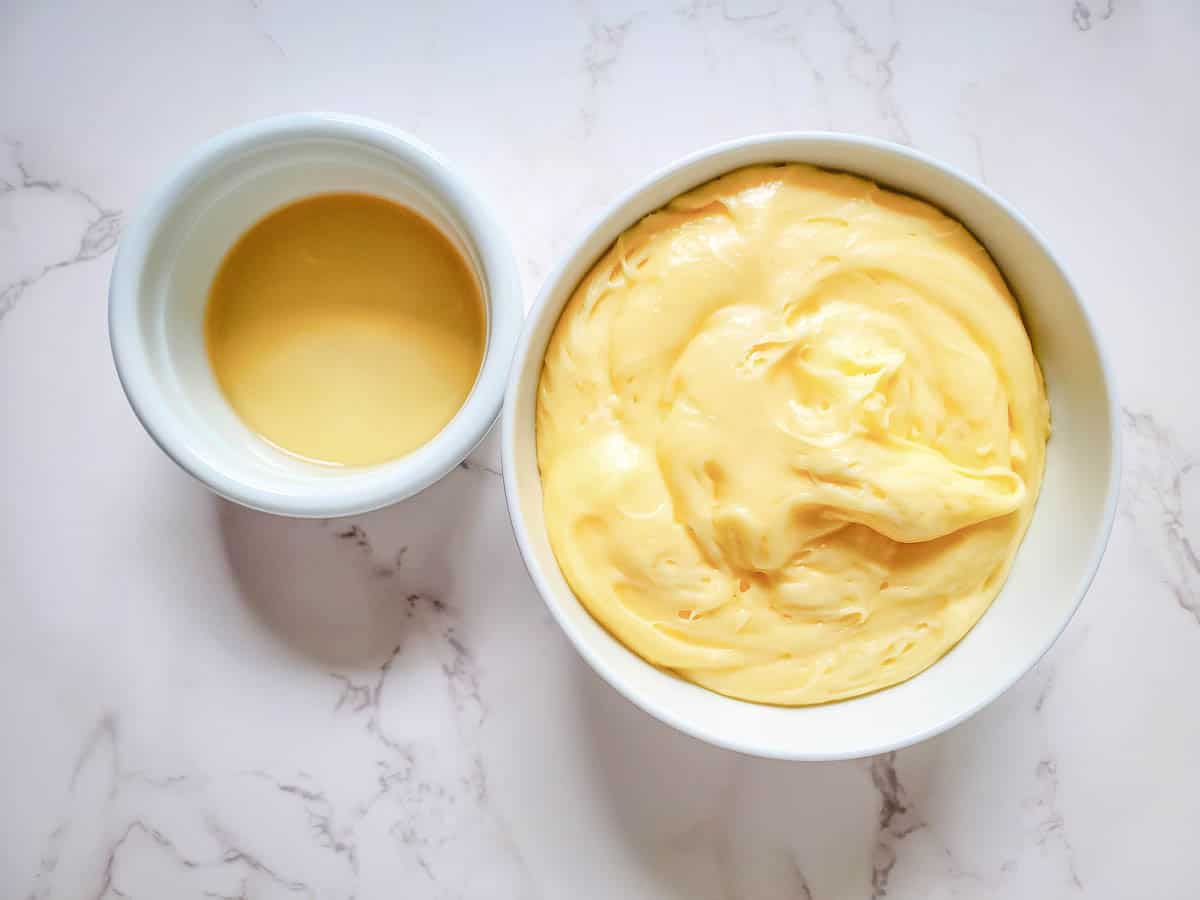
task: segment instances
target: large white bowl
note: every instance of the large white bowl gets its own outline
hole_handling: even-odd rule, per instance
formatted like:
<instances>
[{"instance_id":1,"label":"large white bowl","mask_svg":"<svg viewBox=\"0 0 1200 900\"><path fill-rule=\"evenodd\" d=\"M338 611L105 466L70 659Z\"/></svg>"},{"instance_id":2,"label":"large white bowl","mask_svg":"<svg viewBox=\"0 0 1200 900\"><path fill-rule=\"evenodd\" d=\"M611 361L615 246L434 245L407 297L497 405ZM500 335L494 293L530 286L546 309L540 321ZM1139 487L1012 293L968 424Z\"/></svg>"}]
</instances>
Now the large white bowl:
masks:
<instances>
[{"instance_id":1,"label":"large white bowl","mask_svg":"<svg viewBox=\"0 0 1200 900\"><path fill-rule=\"evenodd\" d=\"M413 495L453 469L483 437L500 410L512 354L520 330L523 302L518 270L508 240L484 202L446 161L419 141L385 125L362 118L306 112L262 120L219 135L195 150L158 186L122 238L110 283L109 336L118 373L131 405L150 435L180 466L221 495L253 508L286 515L324 518L368 511ZM438 226L465 256L481 287L488 317L485 356L472 391L454 418L429 442L397 460L369 467L339 468L317 465L283 453L251 432L228 404L212 372L206 352L203 321L209 286L226 252L245 231L271 211L301 197L332 191L358 191L386 197L414 209Z\"/></svg>"},{"instance_id":2,"label":"large white bowl","mask_svg":"<svg viewBox=\"0 0 1200 900\"><path fill-rule=\"evenodd\" d=\"M1095 574L1114 518L1119 470L1118 408L1096 331L1064 268L1032 226L1007 203L962 173L910 149L872 139L835 134L803 133L752 137L706 149L670 165L615 202L566 253L547 280L526 323L509 380L502 422L504 482L515 534L530 574L549 609L580 653L601 676L628 699L663 722L716 745L759 756L800 760L855 758L888 751L931 737L965 719L999 696L1038 661L1066 626ZM535 399L545 348L561 311L578 282L622 231L681 193L746 164L798 161L854 173L929 201L962 221L990 251L1018 299L1047 383L1054 428L1038 507L1004 588L978 624L942 660L909 681L866 696L819 706L788 708L744 702L713 693L648 664L615 639L586 612L566 582L553 555L546 532L535 443Z\"/></svg>"}]
</instances>

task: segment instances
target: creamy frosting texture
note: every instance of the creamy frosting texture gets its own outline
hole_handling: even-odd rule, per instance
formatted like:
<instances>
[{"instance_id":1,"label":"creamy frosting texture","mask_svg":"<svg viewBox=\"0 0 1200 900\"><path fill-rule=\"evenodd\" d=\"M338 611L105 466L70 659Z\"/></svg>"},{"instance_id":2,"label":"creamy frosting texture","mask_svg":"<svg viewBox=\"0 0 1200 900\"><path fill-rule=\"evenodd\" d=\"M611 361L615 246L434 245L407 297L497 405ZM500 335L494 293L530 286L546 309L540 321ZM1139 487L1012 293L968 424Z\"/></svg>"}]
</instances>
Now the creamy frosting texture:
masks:
<instances>
[{"instance_id":1,"label":"creamy frosting texture","mask_svg":"<svg viewBox=\"0 0 1200 900\"><path fill-rule=\"evenodd\" d=\"M547 529L557 559L576 596L602 625L646 660L722 694L757 701L798 706L850 697L910 679L945 654L979 619L1001 587L1032 513L1043 470L1050 415L1041 375L1014 299L988 254L963 226L928 204L885 190L864 179L799 165L744 168L691 191L627 230L577 287L550 340L539 385L536 429Z\"/></svg>"}]
</instances>

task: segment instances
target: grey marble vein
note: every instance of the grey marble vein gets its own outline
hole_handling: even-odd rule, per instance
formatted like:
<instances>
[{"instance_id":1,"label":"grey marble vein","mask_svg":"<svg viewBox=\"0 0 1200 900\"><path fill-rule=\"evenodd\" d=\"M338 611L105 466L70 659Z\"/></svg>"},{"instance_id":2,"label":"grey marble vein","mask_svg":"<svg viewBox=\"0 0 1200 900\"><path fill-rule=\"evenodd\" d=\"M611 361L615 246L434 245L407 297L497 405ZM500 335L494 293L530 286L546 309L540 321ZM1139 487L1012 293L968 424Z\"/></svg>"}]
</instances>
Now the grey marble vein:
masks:
<instances>
[{"instance_id":1,"label":"grey marble vein","mask_svg":"<svg viewBox=\"0 0 1200 900\"><path fill-rule=\"evenodd\" d=\"M890 878L898 859L898 844L913 833L926 826L910 803L896 769L896 751L872 758L870 765L870 776L880 798L877 830L872 862L871 893L872 900L879 900L887 895Z\"/></svg>"},{"instance_id":2,"label":"grey marble vein","mask_svg":"<svg viewBox=\"0 0 1200 900\"><path fill-rule=\"evenodd\" d=\"M87 220L73 255L41 265L37 271L0 287L0 322L16 306L28 289L52 272L95 259L104 255L116 245L123 223L123 212L102 206L89 193L78 187L65 184L57 180L35 177L23 157L23 147L19 141L6 140L1 142L8 148L19 176L17 183L0 182L0 195L20 191L29 191L68 195L86 204Z\"/></svg>"},{"instance_id":3,"label":"grey marble vein","mask_svg":"<svg viewBox=\"0 0 1200 900\"><path fill-rule=\"evenodd\" d=\"M792 896L797 900L815 900L814 895L804 872L797 861L792 857L790 861L791 874L794 882Z\"/></svg>"},{"instance_id":4,"label":"grey marble vein","mask_svg":"<svg viewBox=\"0 0 1200 900\"><path fill-rule=\"evenodd\" d=\"M44 849L39 860L33 886L28 895L28 900L45 900L49 895L52 880L59 865L63 843L70 829L70 819L64 818L58 821L47 836Z\"/></svg>"},{"instance_id":5,"label":"grey marble vein","mask_svg":"<svg viewBox=\"0 0 1200 900\"><path fill-rule=\"evenodd\" d=\"M262 24L261 15L263 7L263 0L248 0L251 15L254 29L257 34L269 43L282 60L288 60L287 54L277 40Z\"/></svg>"},{"instance_id":6,"label":"grey marble vein","mask_svg":"<svg viewBox=\"0 0 1200 900\"><path fill-rule=\"evenodd\" d=\"M1057 839L1063 847L1070 882L1075 889L1082 891L1084 886L1076 867L1074 850L1065 830L1065 820L1058 804L1059 780L1056 760L1050 755L1037 762L1036 773L1037 782L1043 787L1045 795L1036 802L1043 815L1038 827L1037 845L1044 849L1051 839Z\"/></svg>"},{"instance_id":7,"label":"grey marble vein","mask_svg":"<svg viewBox=\"0 0 1200 900\"><path fill-rule=\"evenodd\" d=\"M85 738L73 769L68 793L73 798L87 773L102 764L106 789L103 807L120 823L102 848L95 876L96 888L87 894L96 900L110 900L132 896L122 885L121 864L126 855L142 858L148 848L164 854L176 865L188 870L245 869L247 873L257 873L291 893L316 896L304 882L283 875L242 844L231 831L211 816L205 818L205 828L220 849L212 858L184 853L173 840L144 813L127 811L129 803L117 804L118 796L127 788L138 786L155 791L172 791L183 785L204 785L208 778L185 773L162 775L142 770L124 770L121 763L119 722L114 714L105 714ZM62 817L48 836L45 849L28 900L43 900L58 895L55 879L64 843L69 836L79 810L72 810ZM319 802L323 795L318 791L306 791L277 781L264 772L255 772L253 776L267 778L281 790L291 793L310 803ZM241 895L207 891L206 895L217 897L240 896L246 894L244 886ZM335 840L327 847L336 853L347 853ZM321 838L320 818L318 809L314 829ZM67 885L69 890L83 885Z\"/></svg>"},{"instance_id":8,"label":"grey marble vein","mask_svg":"<svg viewBox=\"0 0 1200 900\"><path fill-rule=\"evenodd\" d=\"M338 540L352 546L356 547L371 564L371 571L374 576L382 578L390 578L403 568L405 554L409 551L407 545L399 547L389 558L380 559L365 528L361 524L344 522L338 524L334 533ZM327 527L330 521L326 520L321 523L321 527Z\"/></svg>"},{"instance_id":9,"label":"grey marble vein","mask_svg":"<svg viewBox=\"0 0 1200 900\"><path fill-rule=\"evenodd\" d=\"M481 725L489 712L481 694L480 678L474 656L458 637L454 627L450 626L446 630L444 637L452 652L451 661L442 665L442 671L446 677L452 700L458 712L471 714L474 724Z\"/></svg>"},{"instance_id":10,"label":"grey marble vein","mask_svg":"<svg viewBox=\"0 0 1200 900\"><path fill-rule=\"evenodd\" d=\"M220 864L243 864L252 871L265 875L270 881L292 892L302 892L309 896L315 897L316 893L303 882L285 878L274 869L266 864L256 855L242 848L234 835L217 821L210 819L207 824L209 832L221 848L222 852ZM184 865L188 865L187 861L183 860Z\"/></svg>"},{"instance_id":11,"label":"grey marble vein","mask_svg":"<svg viewBox=\"0 0 1200 900\"><path fill-rule=\"evenodd\" d=\"M317 786L282 780L263 770L252 770L246 774L265 780L282 793L298 797L303 801L311 830L317 844L346 859L357 882L360 872L358 849L354 833L354 826L361 817L356 817L349 826L342 828L335 826L335 807L325 791ZM311 783L311 775L306 778Z\"/></svg>"},{"instance_id":12,"label":"grey marble vein","mask_svg":"<svg viewBox=\"0 0 1200 900\"><path fill-rule=\"evenodd\" d=\"M110 803L117 791L120 775L120 765L117 747L117 722L115 716L111 712L103 714L84 739L72 768L68 784L67 796L69 803L76 797L84 773L104 750L108 748L107 798ZM29 900L44 900L49 897L58 868L64 843L69 836L73 825L73 817L69 811L59 818L49 834L28 896Z\"/></svg>"},{"instance_id":13,"label":"grey marble vein","mask_svg":"<svg viewBox=\"0 0 1200 900\"><path fill-rule=\"evenodd\" d=\"M688 4L674 9L674 16L679 21L691 27L711 17L714 29L703 29L704 54L710 72L716 72L721 62L721 53L709 38L710 31L733 30L748 38L773 48L786 48L788 61L799 60L811 83L825 129L835 130L834 117L825 75L814 61L807 46L805 29L781 15L789 10L781 3L736 2L712 0L695 0ZM794 86L789 85L789 74L786 68L780 66L771 54L765 72L774 94L794 98ZM794 99L789 99L781 109L783 115L794 111Z\"/></svg>"},{"instance_id":14,"label":"grey marble vein","mask_svg":"<svg viewBox=\"0 0 1200 900\"><path fill-rule=\"evenodd\" d=\"M502 477L502 472L498 468L468 457L459 463L459 468L466 471L480 472L497 478Z\"/></svg>"},{"instance_id":15,"label":"grey marble vein","mask_svg":"<svg viewBox=\"0 0 1200 900\"><path fill-rule=\"evenodd\" d=\"M634 16L613 23L595 22L589 24L589 36L582 50L582 69L587 78L589 96L580 106L579 111L582 122L584 137L589 136L595 128L597 115L596 97L602 84L607 81L622 52L634 22Z\"/></svg>"},{"instance_id":16,"label":"grey marble vein","mask_svg":"<svg viewBox=\"0 0 1200 900\"><path fill-rule=\"evenodd\" d=\"M131 823L107 852L101 875L101 881L94 900L103 900L110 896L125 897L129 896L117 888L114 883L116 866L118 855L135 831L140 831L157 845L171 853L184 867L193 868L198 864L179 855L173 844L155 829L138 820Z\"/></svg>"},{"instance_id":17,"label":"grey marble vein","mask_svg":"<svg viewBox=\"0 0 1200 900\"><path fill-rule=\"evenodd\" d=\"M988 181L984 152L981 138L974 132L968 132L967 136L970 140L973 148L979 180L982 183L986 185Z\"/></svg>"},{"instance_id":18,"label":"grey marble vein","mask_svg":"<svg viewBox=\"0 0 1200 900\"><path fill-rule=\"evenodd\" d=\"M1198 457L1182 448L1174 434L1151 413L1124 409L1123 427L1131 448L1126 469L1121 509L1123 515L1140 528L1154 529L1162 535L1166 556L1160 567L1160 581L1169 591L1179 607L1200 625L1200 553L1196 548L1187 519L1184 501L1185 484L1197 469Z\"/></svg>"},{"instance_id":19,"label":"grey marble vein","mask_svg":"<svg viewBox=\"0 0 1200 900\"><path fill-rule=\"evenodd\" d=\"M1106 0L1104 7L1096 14L1089 6L1081 0L1075 0L1072 10L1072 21L1076 29L1081 32L1089 31L1095 23L1109 20L1114 14L1114 0Z\"/></svg>"},{"instance_id":20,"label":"grey marble vein","mask_svg":"<svg viewBox=\"0 0 1200 900\"><path fill-rule=\"evenodd\" d=\"M366 682L359 682L344 674L331 672L330 676L343 687L334 707L335 712L347 708L353 713L367 712L366 731L392 753L410 765L412 761L411 749L402 742L388 734L381 724L381 701L388 674L402 651L402 645L397 645ZM406 598L411 609L422 597L415 593Z\"/></svg>"},{"instance_id":21,"label":"grey marble vein","mask_svg":"<svg viewBox=\"0 0 1200 900\"><path fill-rule=\"evenodd\" d=\"M870 42L842 0L828 0L833 11L836 24L849 39L853 49L867 58L872 65L877 78L868 80L857 74L851 65L849 72L851 77L874 92L879 114L890 125L893 139L905 144L912 144L912 138L904 117L894 93L895 61L901 49L901 41L893 40L886 50L881 50Z\"/></svg>"},{"instance_id":22,"label":"grey marble vein","mask_svg":"<svg viewBox=\"0 0 1200 900\"><path fill-rule=\"evenodd\" d=\"M307 781L289 782L284 786L305 798L316 839L349 856L355 843L352 831L369 813L391 821L387 831L402 855L441 890L461 879L461 874L448 866L447 855L482 828L506 861L508 876L523 886L521 896L534 896L537 892L524 855L503 814L491 804L488 769L479 745L479 733L489 714L482 690L479 663L461 631L462 612L440 598L413 591L404 597L406 636L377 668L366 673L329 672L339 689L332 712L358 718L380 751L375 761L374 788L355 810L349 825L338 829L317 787ZM431 722L421 723L417 737L409 734L405 719L397 719L395 729L384 724L393 670L412 653L405 673L434 659L446 689L446 701ZM432 747L427 731L438 723L455 736L449 746ZM346 541L369 540L360 527Z\"/></svg>"},{"instance_id":23,"label":"grey marble vein","mask_svg":"<svg viewBox=\"0 0 1200 900\"><path fill-rule=\"evenodd\" d=\"M113 797L119 784L120 762L117 753L117 719L112 713L106 713L101 718L85 740L72 772L68 788L70 794L76 790L83 770L104 743L110 747L110 780L109 799Z\"/></svg>"},{"instance_id":24,"label":"grey marble vein","mask_svg":"<svg viewBox=\"0 0 1200 900\"><path fill-rule=\"evenodd\" d=\"M591 24L589 30L590 34L583 53L583 67L594 90L608 74L619 58L633 23L633 17L612 24L596 23Z\"/></svg>"},{"instance_id":25,"label":"grey marble vein","mask_svg":"<svg viewBox=\"0 0 1200 900\"><path fill-rule=\"evenodd\" d=\"M782 10L782 3L776 0L763 8L754 4L745 5L737 0L722 0L721 11L723 18L731 22L739 22L768 19L778 15Z\"/></svg>"},{"instance_id":26,"label":"grey marble vein","mask_svg":"<svg viewBox=\"0 0 1200 900\"><path fill-rule=\"evenodd\" d=\"M1056 680L1056 671L1052 668L1047 668L1043 685L1036 698L1033 707L1034 713L1040 713L1054 688Z\"/></svg>"}]
</instances>

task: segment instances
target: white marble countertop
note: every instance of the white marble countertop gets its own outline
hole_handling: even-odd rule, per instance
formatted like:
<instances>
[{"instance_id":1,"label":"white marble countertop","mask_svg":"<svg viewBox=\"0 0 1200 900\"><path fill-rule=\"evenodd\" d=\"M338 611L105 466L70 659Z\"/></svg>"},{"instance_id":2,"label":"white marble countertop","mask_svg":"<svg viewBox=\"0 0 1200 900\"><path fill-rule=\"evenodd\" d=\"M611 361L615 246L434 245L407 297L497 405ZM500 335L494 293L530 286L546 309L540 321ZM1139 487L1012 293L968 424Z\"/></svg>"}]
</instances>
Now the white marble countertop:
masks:
<instances>
[{"instance_id":1,"label":"white marble countertop","mask_svg":"<svg viewBox=\"0 0 1200 900\"><path fill-rule=\"evenodd\" d=\"M18 898L702 898L1195 897L1200 889L1200 713L1200 406L1196 403L1198 143L1200 8L1190 3L1087 0L963 3L731 0L645 6L584 0L523 10L487 0L454 6L225 0L213 4L89 3L6 3L0 10L0 714L0 896ZM830 128L907 142L979 176L1024 211L1062 253L1106 337L1123 399L1126 454L1121 514L1097 582L1065 636L1035 671L983 713L937 740L871 761L813 765L763 762L707 747L648 718L596 679L557 631L521 568L504 507L494 440L425 495L377 514L326 524L270 518L218 501L157 451L125 405L106 340L106 284L120 228L153 182L194 143L251 118L315 107L370 115L417 133L458 163L489 195L514 239L530 298L558 252L618 192L673 157L719 140L766 130Z\"/></svg>"}]
</instances>

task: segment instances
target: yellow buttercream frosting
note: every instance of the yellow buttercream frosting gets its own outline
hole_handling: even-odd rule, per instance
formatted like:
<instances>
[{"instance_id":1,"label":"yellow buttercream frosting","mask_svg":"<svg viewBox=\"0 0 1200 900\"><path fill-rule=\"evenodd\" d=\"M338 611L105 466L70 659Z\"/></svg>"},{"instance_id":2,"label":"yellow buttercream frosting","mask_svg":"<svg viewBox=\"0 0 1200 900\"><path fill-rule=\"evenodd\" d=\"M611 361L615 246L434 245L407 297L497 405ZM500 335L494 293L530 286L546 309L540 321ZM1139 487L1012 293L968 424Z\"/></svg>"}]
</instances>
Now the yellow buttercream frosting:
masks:
<instances>
[{"instance_id":1,"label":"yellow buttercream frosting","mask_svg":"<svg viewBox=\"0 0 1200 900\"><path fill-rule=\"evenodd\" d=\"M933 664L973 626L999 591L1033 512L1043 470L1050 416L1043 381L1016 304L990 256L964 227L934 207L853 176L793 164L744 168L695 189L628 229L582 280L564 310L548 346L538 391L536 433L547 529L556 558L578 599L611 633L648 661L722 694L755 701L799 706L850 697L901 682Z\"/></svg>"}]
</instances>

